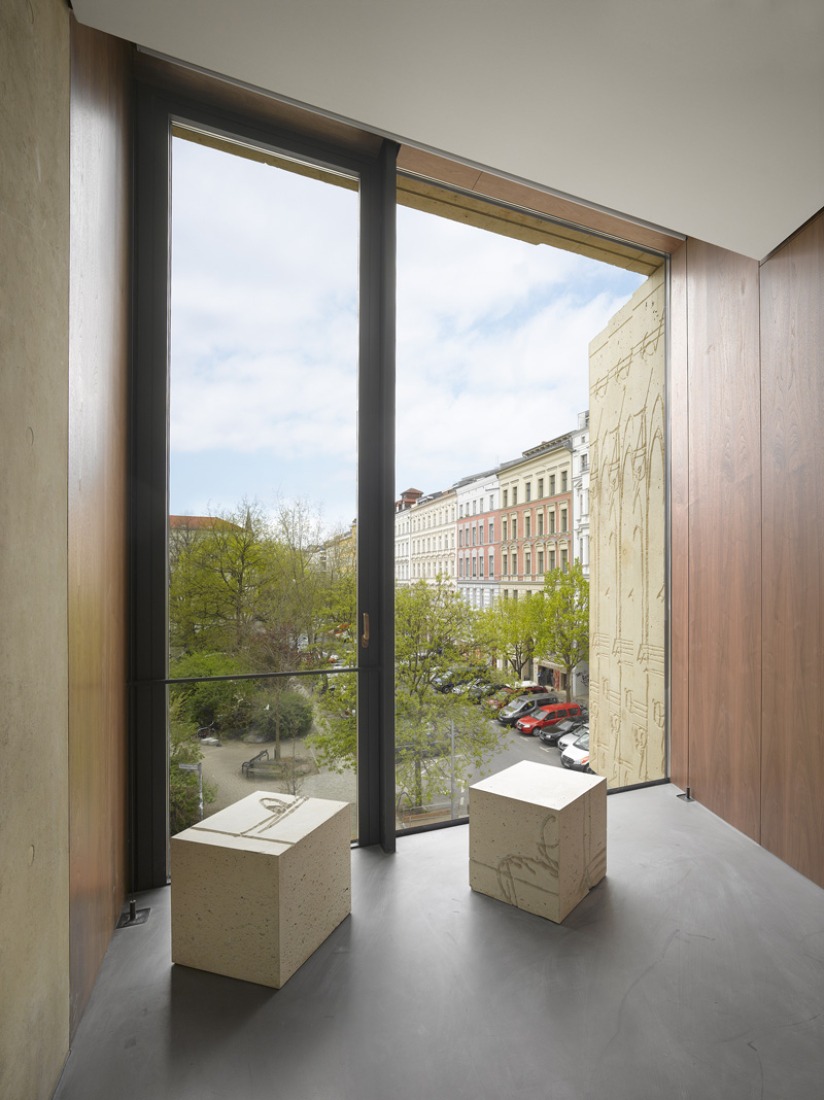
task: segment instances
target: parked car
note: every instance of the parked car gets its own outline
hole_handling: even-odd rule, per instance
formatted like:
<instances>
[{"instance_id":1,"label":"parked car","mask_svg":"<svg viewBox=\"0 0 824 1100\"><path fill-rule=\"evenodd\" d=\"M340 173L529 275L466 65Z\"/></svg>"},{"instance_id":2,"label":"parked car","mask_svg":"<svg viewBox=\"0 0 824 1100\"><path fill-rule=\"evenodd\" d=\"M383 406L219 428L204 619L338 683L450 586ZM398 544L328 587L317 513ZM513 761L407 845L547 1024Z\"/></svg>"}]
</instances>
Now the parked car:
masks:
<instances>
[{"instance_id":1,"label":"parked car","mask_svg":"<svg viewBox=\"0 0 824 1100\"><path fill-rule=\"evenodd\" d=\"M479 703L485 698L492 695L498 691L499 685L491 682L482 677L478 677L466 685L463 685L461 693L465 693L474 702Z\"/></svg>"},{"instance_id":2,"label":"parked car","mask_svg":"<svg viewBox=\"0 0 824 1100\"><path fill-rule=\"evenodd\" d=\"M587 722L585 709L581 707L581 712L577 717L564 719L556 724L540 728L536 732L540 739L547 745L557 745L560 738L572 733L577 737L581 735Z\"/></svg>"},{"instance_id":3,"label":"parked car","mask_svg":"<svg viewBox=\"0 0 824 1100\"><path fill-rule=\"evenodd\" d=\"M585 734L589 735L589 728L588 724L584 724L565 733L560 735L556 743L558 748L563 752L565 748L574 743L577 739Z\"/></svg>"},{"instance_id":4,"label":"parked car","mask_svg":"<svg viewBox=\"0 0 824 1100\"><path fill-rule=\"evenodd\" d=\"M515 685L503 685L496 690L492 697L486 701L486 705L493 710L497 710L514 700L515 697L531 694L546 694L546 688L540 685L523 682Z\"/></svg>"},{"instance_id":5,"label":"parked car","mask_svg":"<svg viewBox=\"0 0 824 1100\"><path fill-rule=\"evenodd\" d=\"M580 717L581 711L580 704L566 703L555 703L540 707L516 721L515 726L521 732L527 735L535 735L540 730L553 727L565 720Z\"/></svg>"},{"instance_id":6,"label":"parked car","mask_svg":"<svg viewBox=\"0 0 824 1100\"><path fill-rule=\"evenodd\" d=\"M553 694L545 693L541 694L532 694L520 695L500 709L496 719L503 725L514 725L518 720L536 709L558 701L557 696Z\"/></svg>"},{"instance_id":7,"label":"parked car","mask_svg":"<svg viewBox=\"0 0 824 1100\"><path fill-rule=\"evenodd\" d=\"M592 770L589 765L590 756L589 751L589 730L572 743L566 746L561 755L561 765L567 768L591 773Z\"/></svg>"}]
</instances>

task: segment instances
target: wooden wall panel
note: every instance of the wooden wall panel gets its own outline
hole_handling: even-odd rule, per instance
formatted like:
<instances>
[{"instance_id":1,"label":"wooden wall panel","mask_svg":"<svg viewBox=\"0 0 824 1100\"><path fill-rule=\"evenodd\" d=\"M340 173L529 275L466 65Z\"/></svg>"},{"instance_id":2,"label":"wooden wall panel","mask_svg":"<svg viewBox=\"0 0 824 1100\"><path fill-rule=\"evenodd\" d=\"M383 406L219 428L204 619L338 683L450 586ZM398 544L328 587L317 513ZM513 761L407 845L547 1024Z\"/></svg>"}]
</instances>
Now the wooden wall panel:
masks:
<instances>
[{"instance_id":1,"label":"wooden wall panel","mask_svg":"<svg viewBox=\"0 0 824 1100\"><path fill-rule=\"evenodd\" d=\"M689 779L695 796L706 806L755 840L760 834L761 533L758 263L691 239L687 251L689 491Z\"/></svg>"},{"instance_id":2,"label":"wooden wall panel","mask_svg":"<svg viewBox=\"0 0 824 1100\"><path fill-rule=\"evenodd\" d=\"M822 213L763 265L761 287L763 403L763 551L764 579L762 803L762 844L824 887L824 575L824 272L824 217Z\"/></svg>"},{"instance_id":3,"label":"wooden wall panel","mask_svg":"<svg viewBox=\"0 0 824 1100\"><path fill-rule=\"evenodd\" d=\"M668 318L669 346L669 366L667 396L670 473L670 568L669 677L669 776L673 782L684 790L689 782L689 757L688 748L689 726L688 688L689 680L689 426L687 304L687 245L683 244L670 258L670 296Z\"/></svg>"},{"instance_id":4,"label":"wooden wall panel","mask_svg":"<svg viewBox=\"0 0 824 1100\"><path fill-rule=\"evenodd\" d=\"M72 1031L76 1028L115 925L126 891L126 537L126 412L129 333L130 191L130 53L124 44L72 22L71 79L71 253L70 276L68 533L70 973Z\"/></svg>"}]
</instances>

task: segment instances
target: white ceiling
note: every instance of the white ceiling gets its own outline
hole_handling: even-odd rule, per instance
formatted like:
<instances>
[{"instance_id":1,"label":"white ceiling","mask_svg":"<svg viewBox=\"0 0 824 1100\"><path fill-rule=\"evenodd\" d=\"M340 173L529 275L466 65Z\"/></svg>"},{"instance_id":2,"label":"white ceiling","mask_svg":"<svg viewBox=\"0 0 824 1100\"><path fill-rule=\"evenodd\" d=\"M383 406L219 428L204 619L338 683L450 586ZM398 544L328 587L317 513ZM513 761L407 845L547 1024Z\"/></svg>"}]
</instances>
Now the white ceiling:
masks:
<instances>
[{"instance_id":1,"label":"white ceiling","mask_svg":"<svg viewBox=\"0 0 824 1100\"><path fill-rule=\"evenodd\" d=\"M760 259L824 205L824 0L210 0L72 0L79 21L145 47L319 109L412 144L432 149Z\"/></svg>"}]
</instances>

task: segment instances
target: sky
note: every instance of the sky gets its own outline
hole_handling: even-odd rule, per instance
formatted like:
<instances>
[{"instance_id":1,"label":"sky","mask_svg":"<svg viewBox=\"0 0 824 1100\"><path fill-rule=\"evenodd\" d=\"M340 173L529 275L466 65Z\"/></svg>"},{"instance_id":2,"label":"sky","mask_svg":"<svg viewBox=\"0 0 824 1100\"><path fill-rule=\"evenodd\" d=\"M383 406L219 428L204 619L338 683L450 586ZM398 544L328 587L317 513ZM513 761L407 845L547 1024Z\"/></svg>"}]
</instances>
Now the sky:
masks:
<instances>
[{"instance_id":1,"label":"sky","mask_svg":"<svg viewBox=\"0 0 824 1100\"><path fill-rule=\"evenodd\" d=\"M356 517L358 200L357 193L176 138L173 143L172 299L170 429L170 510L172 514L227 514L254 500L266 511L300 500L315 509L328 533L346 526ZM644 278L546 245L538 247L402 207L398 208L396 488L433 492L520 455L522 451L576 427L578 413L588 408L588 345Z\"/></svg>"}]
</instances>

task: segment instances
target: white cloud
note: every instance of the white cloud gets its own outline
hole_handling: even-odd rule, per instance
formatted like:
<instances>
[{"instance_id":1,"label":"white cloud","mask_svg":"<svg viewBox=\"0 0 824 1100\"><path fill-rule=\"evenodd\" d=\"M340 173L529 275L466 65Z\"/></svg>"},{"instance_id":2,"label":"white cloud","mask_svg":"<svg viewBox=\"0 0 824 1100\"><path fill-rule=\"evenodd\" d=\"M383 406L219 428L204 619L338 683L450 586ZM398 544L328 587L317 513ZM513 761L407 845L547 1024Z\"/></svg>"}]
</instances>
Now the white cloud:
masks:
<instances>
[{"instance_id":1,"label":"white cloud","mask_svg":"<svg viewBox=\"0 0 824 1100\"><path fill-rule=\"evenodd\" d=\"M277 494L314 499L332 525L354 515L357 333L357 197L353 193L185 142L175 142L171 431L173 511L196 511L206 499L228 509L245 495L267 501ZM524 244L404 209L399 210L397 487L442 490L459 478L517 456L524 449L571 429L588 403L587 345L641 280L569 253Z\"/></svg>"}]
</instances>

